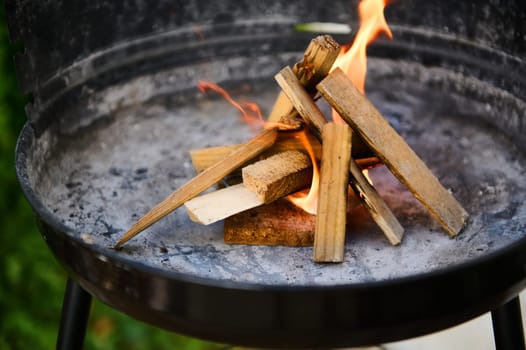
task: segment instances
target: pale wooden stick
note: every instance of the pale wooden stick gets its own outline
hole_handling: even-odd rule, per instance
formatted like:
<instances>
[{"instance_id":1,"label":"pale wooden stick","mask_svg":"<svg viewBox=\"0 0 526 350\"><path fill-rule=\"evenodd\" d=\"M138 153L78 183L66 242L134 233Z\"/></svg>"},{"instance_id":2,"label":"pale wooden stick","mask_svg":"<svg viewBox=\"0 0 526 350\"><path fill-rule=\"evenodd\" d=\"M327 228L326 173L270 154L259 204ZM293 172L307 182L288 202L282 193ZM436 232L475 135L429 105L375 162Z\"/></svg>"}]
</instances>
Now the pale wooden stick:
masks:
<instances>
[{"instance_id":1,"label":"pale wooden stick","mask_svg":"<svg viewBox=\"0 0 526 350\"><path fill-rule=\"evenodd\" d=\"M326 35L316 37L312 40L305 51L303 60L294 65L293 70L295 75L306 89L314 94L316 84L324 78L328 74L340 51L340 46L331 36ZM282 93L280 93L267 120L270 122L277 122L281 117L294 112L294 108L290 103L287 97Z\"/></svg>"},{"instance_id":2,"label":"pale wooden stick","mask_svg":"<svg viewBox=\"0 0 526 350\"><path fill-rule=\"evenodd\" d=\"M225 158L199 174L158 204L145 215L138 220L123 236L115 246L117 248L183 204L216 183L246 162L246 161L255 157L259 154L273 145L277 138L278 132L276 129L266 129L230 154Z\"/></svg>"},{"instance_id":3,"label":"pale wooden stick","mask_svg":"<svg viewBox=\"0 0 526 350\"><path fill-rule=\"evenodd\" d=\"M414 195L428 210L450 236L454 237L462 230L468 217L468 213L464 209L449 191L445 189L425 164L414 152L403 139L389 124L372 104L356 89L349 78L341 70L336 69L318 85L318 89L327 100L346 122L355 130L382 161L393 173Z\"/></svg>"},{"instance_id":4,"label":"pale wooden stick","mask_svg":"<svg viewBox=\"0 0 526 350\"><path fill-rule=\"evenodd\" d=\"M312 129L318 139L321 139L321 131L323 127L327 122L326 118L300 83L293 72L290 67L284 67L279 73L275 75L275 79L288 99L291 104L305 120L305 121Z\"/></svg>"},{"instance_id":5,"label":"pale wooden stick","mask_svg":"<svg viewBox=\"0 0 526 350\"><path fill-rule=\"evenodd\" d=\"M191 219L196 222L207 225L221 220L238 213L270 202L308 186L312 180L312 166L310 158L300 151L286 151L243 168L243 178L244 184L235 185L196 197L186 202L185 207Z\"/></svg>"},{"instance_id":6,"label":"pale wooden stick","mask_svg":"<svg viewBox=\"0 0 526 350\"><path fill-rule=\"evenodd\" d=\"M241 144L236 144L232 145L228 145L211 147L197 149L193 149L189 151L190 157L195 171L199 173L203 171L212 165L223 159L230 153L236 149L242 146Z\"/></svg>"},{"instance_id":7,"label":"pale wooden stick","mask_svg":"<svg viewBox=\"0 0 526 350\"><path fill-rule=\"evenodd\" d=\"M231 186L209 193L196 197L184 203L185 208L191 220L198 223L206 225L216 222L241 212L265 204L253 191L247 189L242 183Z\"/></svg>"},{"instance_id":8,"label":"pale wooden stick","mask_svg":"<svg viewBox=\"0 0 526 350\"><path fill-rule=\"evenodd\" d=\"M349 171L351 174L351 182L353 189L359 193L363 203L370 213L373 219L382 230L384 234L392 244L396 244L400 243L404 230L392 212L380 196L376 190L357 169L360 166L351 158ZM287 67L275 76L278 83L289 98L291 102L308 123L314 128L320 130L327 122L325 118L317 106L301 86L289 68Z\"/></svg>"},{"instance_id":9,"label":"pale wooden stick","mask_svg":"<svg viewBox=\"0 0 526 350\"><path fill-rule=\"evenodd\" d=\"M306 187L312 182L312 162L309 157L305 153L298 151L286 151L247 166L242 169L242 176L245 187L255 193L259 199L266 203L271 202L286 195Z\"/></svg>"},{"instance_id":10,"label":"pale wooden stick","mask_svg":"<svg viewBox=\"0 0 526 350\"><path fill-rule=\"evenodd\" d=\"M351 142L351 131L348 125L344 124L327 123L322 128L322 153L319 192L314 243L314 262L343 262L346 226L346 213L348 180Z\"/></svg>"},{"instance_id":11,"label":"pale wooden stick","mask_svg":"<svg viewBox=\"0 0 526 350\"><path fill-rule=\"evenodd\" d=\"M349 169L352 176L351 185L356 193L361 193L364 204L373 219L383 232L384 234L392 245L396 245L400 244L404 233L404 229L374 187L367 180L356 162L351 159Z\"/></svg>"}]
</instances>

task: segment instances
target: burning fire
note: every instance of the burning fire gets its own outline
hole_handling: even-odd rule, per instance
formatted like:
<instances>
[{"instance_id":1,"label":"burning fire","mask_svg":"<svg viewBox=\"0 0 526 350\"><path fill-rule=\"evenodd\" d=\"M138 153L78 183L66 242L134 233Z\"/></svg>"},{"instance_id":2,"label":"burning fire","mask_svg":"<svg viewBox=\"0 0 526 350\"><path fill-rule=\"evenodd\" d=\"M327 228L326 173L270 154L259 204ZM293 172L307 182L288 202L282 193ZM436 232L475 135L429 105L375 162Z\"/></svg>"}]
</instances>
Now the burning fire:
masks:
<instances>
[{"instance_id":1,"label":"burning fire","mask_svg":"<svg viewBox=\"0 0 526 350\"><path fill-rule=\"evenodd\" d=\"M356 35L352 45L343 46L341 52L332 69L339 67L348 75L355 86L363 93L365 92L365 84L367 65L366 47L376 39L380 34L384 33L392 40L392 34L385 19L383 11L388 1L386 0L362 0L359 4L360 27ZM309 213L316 214L319 183L319 173L313 153L307 138L305 137L303 141L314 165L313 177L311 189L298 192L287 197L290 201ZM345 123L335 110L333 110L332 115L334 122ZM369 182L373 183L365 169L364 174Z\"/></svg>"},{"instance_id":2,"label":"burning fire","mask_svg":"<svg viewBox=\"0 0 526 350\"><path fill-rule=\"evenodd\" d=\"M367 65L366 47L383 33L392 39L392 33L386 22L383 11L389 0L362 0L359 4L358 8L360 20L360 26L352 45L343 46L340 54L332 69L339 67L347 74L358 89L364 94ZM310 214L316 214L318 197L319 180L320 178L318 166L311 146L305 132L293 133L294 137L299 137L313 162L313 177L310 189L303 190L288 196L287 199ZM204 93L211 89L219 94L233 106L241 112L241 120L258 128L273 126L264 121L258 105L252 102L237 102L223 89L213 82L199 81L198 88ZM341 117L333 110L333 121L344 123Z\"/></svg>"},{"instance_id":3,"label":"burning fire","mask_svg":"<svg viewBox=\"0 0 526 350\"><path fill-rule=\"evenodd\" d=\"M334 64L333 69L337 67L341 68L349 77L357 88L364 94L365 89L365 84L367 65L366 47L375 40L383 33L392 39L392 34L390 29L387 24L383 11L388 1L386 0L362 0L359 4L360 27L356 35L352 46L347 45L342 47L342 52Z\"/></svg>"},{"instance_id":4,"label":"burning fire","mask_svg":"<svg viewBox=\"0 0 526 350\"><path fill-rule=\"evenodd\" d=\"M316 214L317 209L319 182L320 175L319 174L319 170L312 147L304 131L297 135L300 139L302 143L307 151L309 155L313 165L313 176L311 186L309 189L306 189L287 196L288 200L305 211L311 214Z\"/></svg>"}]
</instances>

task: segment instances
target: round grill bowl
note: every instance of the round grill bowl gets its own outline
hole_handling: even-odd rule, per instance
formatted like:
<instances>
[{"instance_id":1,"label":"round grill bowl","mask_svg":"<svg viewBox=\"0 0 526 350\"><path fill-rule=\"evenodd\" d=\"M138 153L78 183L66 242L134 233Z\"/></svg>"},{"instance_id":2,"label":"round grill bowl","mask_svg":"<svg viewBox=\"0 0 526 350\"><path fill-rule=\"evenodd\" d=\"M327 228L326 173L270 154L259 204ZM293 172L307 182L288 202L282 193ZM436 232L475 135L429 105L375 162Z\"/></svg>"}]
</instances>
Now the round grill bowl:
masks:
<instances>
[{"instance_id":1,"label":"round grill bowl","mask_svg":"<svg viewBox=\"0 0 526 350\"><path fill-rule=\"evenodd\" d=\"M236 111L220 98L202 95L196 88L198 80L211 80L232 91L236 98L253 100L268 112L278 91L272 75L299 60L313 34L295 31L295 24L314 20L348 23L356 29L355 4L336 0L331 6L299 1L273 1L259 5L230 1L208 6L203 2L145 4L141 11L110 5L102 13L96 5L86 7L81 21L59 0L56 7L33 8L35 16L23 20L26 9L9 3L12 33L27 43L26 55L19 59L22 87L33 93L34 101L28 108L29 121L19 137L16 165L22 188L35 212L42 235L61 264L82 287L107 304L134 317L166 329L216 341L247 345L295 348L361 345L407 338L457 324L492 309L517 294L526 284L525 138L526 124L525 5L520 2L405 1L391 4L385 12L395 40L382 40L371 46L366 94L472 216L463 233L451 240L383 166L371 172L377 187L407 231L401 246L391 247L363 208L354 209L350 216L344 263L327 265L312 263L312 248L297 248L229 245L223 244L222 223L204 227L191 222L180 208L117 251L111 249L123 232L146 211L194 175L188 155L189 149L243 142L252 136L250 128L237 120ZM34 28L53 19L52 13L65 17L57 30L41 33ZM65 45L74 26L85 26L77 40ZM107 36L96 27L117 15ZM351 40L345 35L334 35L342 44ZM52 51L56 59L44 58Z\"/></svg>"}]
</instances>

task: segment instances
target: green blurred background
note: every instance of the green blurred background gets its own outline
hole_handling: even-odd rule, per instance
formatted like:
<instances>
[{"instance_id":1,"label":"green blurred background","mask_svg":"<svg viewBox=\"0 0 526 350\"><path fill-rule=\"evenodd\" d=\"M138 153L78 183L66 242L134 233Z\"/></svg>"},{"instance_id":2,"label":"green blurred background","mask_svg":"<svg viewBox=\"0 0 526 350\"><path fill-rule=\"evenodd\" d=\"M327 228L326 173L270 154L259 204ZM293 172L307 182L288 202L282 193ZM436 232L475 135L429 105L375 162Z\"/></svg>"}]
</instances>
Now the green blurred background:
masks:
<instances>
[{"instance_id":1,"label":"green blurred background","mask_svg":"<svg viewBox=\"0 0 526 350\"><path fill-rule=\"evenodd\" d=\"M0 221L2 228L0 235L0 349L54 349L55 345L66 278L65 273L51 254L36 228L32 213L19 188L14 169L14 150L17 136L25 120L24 107L28 99L20 95L15 76L12 57L18 47L9 44L3 0L0 4ZM222 349L229 348L223 345L213 344L163 331L139 322L113 310L97 301L93 302L85 344L85 349Z\"/></svg>"}]
</instances>

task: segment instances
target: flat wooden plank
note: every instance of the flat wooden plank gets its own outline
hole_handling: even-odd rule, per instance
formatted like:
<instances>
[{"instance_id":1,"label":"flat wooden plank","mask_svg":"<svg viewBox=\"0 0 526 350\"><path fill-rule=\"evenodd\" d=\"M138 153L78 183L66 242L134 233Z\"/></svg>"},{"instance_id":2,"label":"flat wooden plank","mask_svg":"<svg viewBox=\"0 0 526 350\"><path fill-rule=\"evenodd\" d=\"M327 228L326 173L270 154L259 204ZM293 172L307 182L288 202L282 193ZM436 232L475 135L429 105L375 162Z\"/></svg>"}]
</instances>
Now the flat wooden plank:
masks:
<instances>
[{"instance_id":1,"label":"flat wooden plank","mask_svg":"<svg viewBox=\"0 0 526 350\"><path fill-rule=\"evenodd\" d=\"M322 130L322 153L319 192L314 245L314 262L343 262L344 253L346 226L348 181L351 141L351 131L348 125L344 124L327 123Z\"/></svg>"},{"instance_id":2,"label":"flat wooden plank","mask_svg":"<svg viewBox=\"0 0 526 350\"><path fill-rule=\"evenodd\" d=\"M451 237L456 236L463 228L468 217L468 213L464 209L448 190L443 187L439 181L425 164L406 143L403 139L389 124L372 104L355 87L342 70L336 69L330 74L318 85L318 89L325 98L340 115L362 138L373 151L392 172L413 194L428 210L431 214Z\"/></svg>"},{"instance_id":3,"label":"flat wooden plank","mask_svg":"<svg viewBox=\"0 0 526 350\"><path fill-rule=\"evenodd\" d=\"M375 188L371 185L362 172L362 170L356 162L351 159L349 169L351 175L351 185L356 193L360 193L364 204L373 219L382 231L392 245L396 245L400 244L404 233L404 229Z\"/></svg>"},{"instance_id":4,"label":"flat wooden plank","mask_svg":"<svg viewBox=\"0 0 526 350\"><path fill-rule=\"evenodd\" d=\"M290 67L284 67L275 77L276 82L280 85L282 91L287 97L292 105L305 120L305 121L311 128L316 137L320 140L322 127L327 123L327 120L321 111L301 84Z\"/></svg>"},{"instance_id":5,"label":"flat wooden plank","mask_svg":"<svg viewBox=\"0 0 526 350\"><path fill-rule=\"evenodd\" d=\"M224 219L241 212L263 205L264 203L254 192L249 190L242 184L231 186L193 198L185 203L184 206L191 220L201 224L208 225Z\"/></svg>"},{"instance_id":6,"label":"flat wooden plank","mask_svg":"<svg viewBox=\"0 0 526 350\"><path fill-rule=\"evenodd\" d=\"M260 200L266 203L271 202L286 195L309 186L312 181L312 162L307 154L299 151L286 151L244 167L242 170L243 183L246 188L254 192Z\"/></svg>"}]
</instances>

